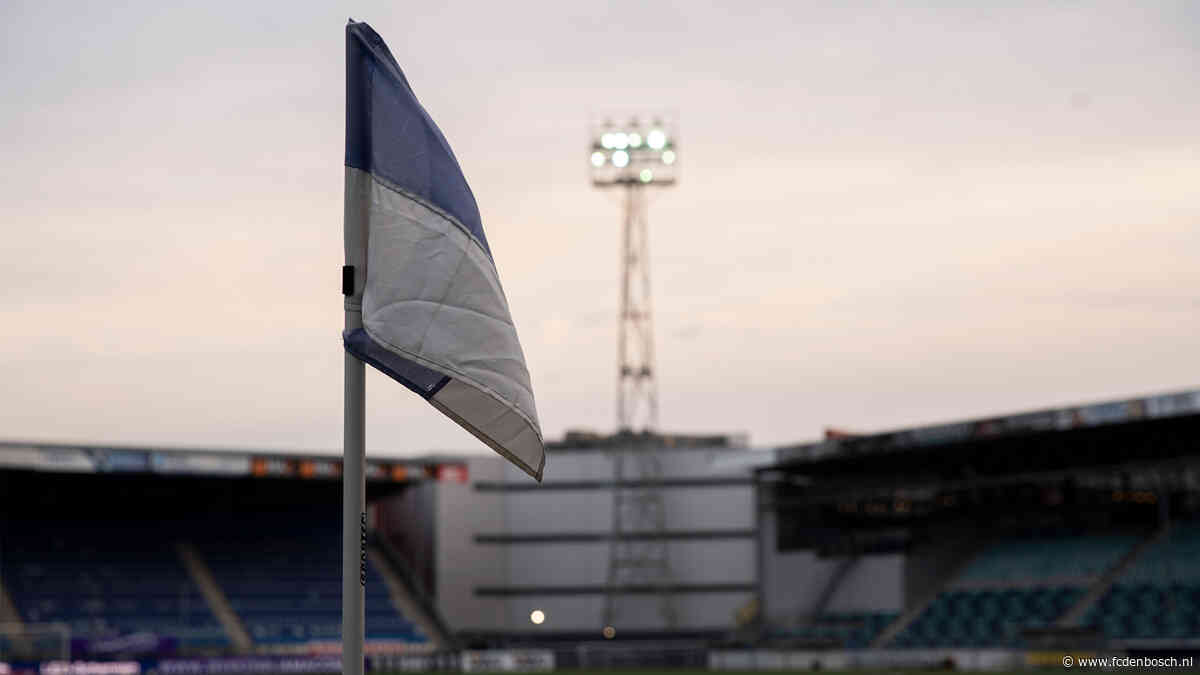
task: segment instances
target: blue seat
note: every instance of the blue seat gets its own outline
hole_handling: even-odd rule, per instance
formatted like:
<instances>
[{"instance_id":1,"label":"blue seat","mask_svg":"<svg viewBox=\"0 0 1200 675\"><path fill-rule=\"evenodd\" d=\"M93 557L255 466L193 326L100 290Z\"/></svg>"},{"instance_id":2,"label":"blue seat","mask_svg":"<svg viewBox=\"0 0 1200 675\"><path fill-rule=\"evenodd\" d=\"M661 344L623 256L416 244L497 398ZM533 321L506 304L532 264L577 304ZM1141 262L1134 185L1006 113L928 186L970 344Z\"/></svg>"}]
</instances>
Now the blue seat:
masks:
<instances>
[{"instance_id":1,"label":"blue seat","mask_svg":"<svg viewBox=\"0 0 1200 675\"><path fill-rule=\"evenodd\" d=\"M292 643L312 640L333 641L340 639L341 601L340 522L323 514L301 519L261 513L246 531L267 533L262 536L233 536L225 529L201 529L193 539L234 608L243 619L253 638L260 643ZM427 641L393 606L383 579L373 565L368 563L365 593L366 634L368 639L397 639L415 643Z\"/></svg>"},{"instance_id":2,"label":"blue seat","mask_svg":"<svg viewBox=\"0 0 1200 675\"><path fill-rule=\"evenodd\" d=\"M175 551L174 542L182 538L194 544L253 637L266 644L340 640L341 608L340 522L325 515L263 512L233 519L217 517L189 522L42 522L27 520L8 524L3 533L5 550L0 569L19 613L26 622L66 622L76 637L106 637L139 631L175 637L184 649L217 650L231 645ZM394 609L381 575L368 564L365 608L368 639L390 639L416 643L428 641L413 624Z\"/></svg>"},{"instance_id":3,"label":"blue seat","mask_svg":"<svg viewBox=\"0 0 1200 675\"><path fill-rule=\"evenodd\" d=\"M1200 523L1188 522L1175 525L1167 535L1144 551L1135 563L1119 577L1106 595L1095 604L1083 621L1100 629L1111 639L1159 639L1163 638L1200 639L1200 562Z\"/></svg>"},{"instance_id":4,"label":"blue seat","mask_svg":"<svg viewBox=\"0 0 1200 675\"><path fill-rule=\"evenodd\" d=\"M1015 647L1021 645L1021 633L1024 629L1049 625L1071 606L1083 593L1082 589L1070 587L1055 588L1013 589L995 590L965 589L942 592L896 639L896 646L917 647Z\"/></svg>"},{"instance_id":5,"label":"blue seat","mask_svg":"<svg viewBox=\"0 0 1200 675\"><path fill-rule=\"evenodd\" d=\"M183 646L223 646L229 642L178 558L171 544L174 538L148 524L145 529L82 521L44 522L25 520L9 524L4 533L6 548L2 572L19 614L28 622L62 622L71 627L74 637L106 637L121 633L149 632L176 637Z\"/></svg>"}]
</instances>

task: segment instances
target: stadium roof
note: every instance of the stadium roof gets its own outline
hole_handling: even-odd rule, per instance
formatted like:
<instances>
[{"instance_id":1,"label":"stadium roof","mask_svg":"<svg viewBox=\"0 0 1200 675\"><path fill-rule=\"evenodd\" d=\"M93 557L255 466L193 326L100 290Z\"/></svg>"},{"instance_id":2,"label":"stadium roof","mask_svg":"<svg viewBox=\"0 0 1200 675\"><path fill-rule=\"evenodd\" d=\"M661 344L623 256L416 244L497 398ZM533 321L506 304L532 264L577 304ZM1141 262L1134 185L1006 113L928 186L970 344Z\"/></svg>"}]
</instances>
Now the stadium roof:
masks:
<instances>
[{"instance_id":1,"label":"stadium roof","mask_svg":"<svg viewBox=\"0 0 1200 675\"><path fill-rule=\"evenodd\" d=\"M583 430L567 430L561 441L546 441L546 448L558 451L582 451L609 450L627 448L633 445L640 447L652 447L658 450L706 450L721 449L744 450L749 448L749 435L744 433L699 435L651 432L645 431L640 432L622 431L610 434Z\"/></svg>"},{"instance_id":2,"label":"stadium roof","mask_svg":"<svg viewBox=\"0 0 1200 675\"><path fill-rule=\"evenodd\" d=\"M290 455L267 451L233 451L227 450L40 443L0 441L0 469L61 473L188 475L218 477L252 477L333 480L341 477L342 457L331 455ZM413 458L409 459L367 459L367 481L400 483L428 479L467 482L466 465L462 460L440 458Z\"/></svg>"},{"instance_id":3,"label":"stadium roof","mask_svg":"<svg viewBox=\"0 0 1200 675\"><path fill-rule=\"evenodd\" d=\"M334 480L341 476L342 461L339 455L289 454L266 450L239 450L150 446L89 445L82 444L0 441L0 469L61 473L190 475L217 477L261 477ZM606 450L627 445L631 442L652 444L663 449L744 449L747 443L744 435L693 436L673 434L621 434L607 435L569 431L564 441L546 443L556 451ZM467 482L467 462L462 456L430 455L417 458L367 459L367 480L379 482L408 482L427 479Z\"/></svg>"},{"instance_id":4,"label":"stadium roof","mask_svg":"<svg viewBox=\"0 0 1200 675\"><path fill-rule=\"evenodd\" d=\"M775 466L804 464L851 457L859 457L975 441L988 441L1039 433L1083 429L1200 414L1200 389L1175 393L981 418L953 423L916 427L879 433L858 435L839 432L829 434L826 440L777 448L775 455Z\"/></svg>"}]
</instances>

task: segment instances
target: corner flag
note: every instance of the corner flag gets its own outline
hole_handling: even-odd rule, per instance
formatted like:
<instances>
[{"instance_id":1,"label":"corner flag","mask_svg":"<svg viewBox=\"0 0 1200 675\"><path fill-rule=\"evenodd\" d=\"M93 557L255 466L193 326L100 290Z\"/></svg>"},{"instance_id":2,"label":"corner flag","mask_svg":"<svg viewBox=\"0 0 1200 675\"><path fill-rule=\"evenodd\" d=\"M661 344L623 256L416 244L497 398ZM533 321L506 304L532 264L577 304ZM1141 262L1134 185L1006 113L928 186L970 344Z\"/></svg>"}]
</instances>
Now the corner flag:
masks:
<instances>
[{"instance_id":1,"label":"corner flag","mask_svg":"<svg viewBox=\"0 0 1200 675\"><path fill-rule=\"evenodd\" d=\"M545 455L529 374L473 194L446 139L417 99L384 41L368 24L351 22L347 26L347 84L345 165L345 239L347 311L361 309L362 326L343 333L345 350L401 383L537 480L542 480Z\"/></svg>"}]
</instances>

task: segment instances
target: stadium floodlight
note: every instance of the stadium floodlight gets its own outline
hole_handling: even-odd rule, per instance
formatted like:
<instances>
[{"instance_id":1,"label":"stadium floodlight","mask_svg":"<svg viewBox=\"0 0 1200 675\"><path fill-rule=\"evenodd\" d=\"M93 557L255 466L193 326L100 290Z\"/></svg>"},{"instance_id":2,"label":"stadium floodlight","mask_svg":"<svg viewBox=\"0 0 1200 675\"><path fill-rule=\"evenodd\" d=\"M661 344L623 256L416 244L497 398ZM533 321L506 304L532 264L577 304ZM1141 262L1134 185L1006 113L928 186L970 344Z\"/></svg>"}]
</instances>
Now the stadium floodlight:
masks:
<instances>
[{"instance_id":1,"label":"stadium floodlight","mask_svg":"<svg viewBox=\"0 0 1200 675\"><path fill-rule=\"evenodd\" d=\"M597 186L640 185L670 185L678 178L678 137L675 122L667 116L659 115L651 117L617 117L628 121L620 122L609 119L594 123L589 156L593 184Z\"/></svg>"},{"instance_id":2,"label":"stadium floodlight","mask_svg":"<svg viewBox=\"0 0 1200 675\"><path fill-rule=\"evenodd\" d=\"M620 188L623 194L622 279L618 322L617 419L618 432L634 440L638 434L652 434L657 427L658 405L649 283L647 196L650 188L674 185L678 175L677 127L669 116L636 116L594 121L590 135L591 171L593 186ZM602 633L607 640L615 637L623 587L636 584L669 589L673 584L665 537L647 541L641 537L647 532L665 533L663 497L658 487L631 489L614 488L612 503L614 525L610 544ZM633 475L652 485L662 478L662 468L654 447L642 441L631 440L614 451L612 459L615 484L619 485ZM675 626L677 613L671 592L659 592L659 611L667 627ZM607 162L596 164L594 156L610 152Z\"/></svg>"}]
</instances>

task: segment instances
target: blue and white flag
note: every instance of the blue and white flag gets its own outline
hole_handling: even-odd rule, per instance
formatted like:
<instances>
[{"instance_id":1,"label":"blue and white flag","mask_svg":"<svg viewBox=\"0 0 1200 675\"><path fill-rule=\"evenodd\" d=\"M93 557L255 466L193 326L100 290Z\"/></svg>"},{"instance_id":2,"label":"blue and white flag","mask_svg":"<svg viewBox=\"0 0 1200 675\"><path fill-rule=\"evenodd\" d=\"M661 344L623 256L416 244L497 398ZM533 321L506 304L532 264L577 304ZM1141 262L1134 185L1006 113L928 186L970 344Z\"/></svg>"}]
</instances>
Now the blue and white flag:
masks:
<instances>
[{"instance_id":1,"label":"blue and white flag","mask_svg":"<svg viewBox=\"0 0 1200 675\"><path fill-rule=\"evenodd\" d=\"M347 26L347 81L345 183L345 263L355 269L353 292L346 300L349 309L362 308L363 327L343 335L346 350L400 382L537 480L542 478L545 454L527 367L473 194L446 139L418 100L383 40L369 25L351 21Z\"/></svg>"}]
</instances>

